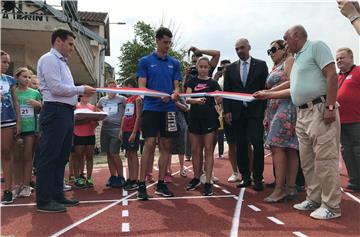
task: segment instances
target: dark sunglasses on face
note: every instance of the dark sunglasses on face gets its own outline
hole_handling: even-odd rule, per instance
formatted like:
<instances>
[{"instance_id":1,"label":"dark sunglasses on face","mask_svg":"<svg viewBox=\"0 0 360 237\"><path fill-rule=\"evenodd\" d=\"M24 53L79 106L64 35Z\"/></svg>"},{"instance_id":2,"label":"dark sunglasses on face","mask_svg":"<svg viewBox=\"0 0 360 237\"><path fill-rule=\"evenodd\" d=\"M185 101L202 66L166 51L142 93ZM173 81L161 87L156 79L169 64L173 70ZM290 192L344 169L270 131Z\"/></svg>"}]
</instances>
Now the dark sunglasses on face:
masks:
<instances>
[{"instance_id":1,"label":"dark sunglasses on face","mask_svg":"<svg viewBox=\"0 0 360 237\"><path fill-rule=\"evenodd\" d=\"M267 50L267 54L270 56L275 53L282 48L277 48L274 46L272 47L271 48Z\"/></svg>"}]
</instances>

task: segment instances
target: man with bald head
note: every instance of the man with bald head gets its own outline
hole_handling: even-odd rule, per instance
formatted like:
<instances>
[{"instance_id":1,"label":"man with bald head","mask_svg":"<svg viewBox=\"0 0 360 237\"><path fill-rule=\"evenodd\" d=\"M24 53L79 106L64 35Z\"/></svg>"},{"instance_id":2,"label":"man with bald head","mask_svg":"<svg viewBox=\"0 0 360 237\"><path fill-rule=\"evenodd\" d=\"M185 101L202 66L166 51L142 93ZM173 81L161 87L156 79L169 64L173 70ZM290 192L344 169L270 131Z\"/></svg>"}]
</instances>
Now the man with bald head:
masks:
<instances>
[{"instance_id":1,"label":"man with bald head","mask_svg":"<svg viewBox=\"0 0 360 237\"><path fill-rule=\"evenodd\" d=\"M299 147L301 163L305 178L307 189L307 193L306 200L301 203L294 205L294 208L303 211L312 211L310 216L316 219L331 219L341 216L340 204L341 198L340 182L338 167L339 162L340 140L340 122L339 118L338 105L336 101L338 87L334 59L328 46L321 41L311 41L307 40L307 33L303 26L297 25L286 31L284 38L288 45L289 50L295 54L295 61L293 65L290 77L290 92L293 103L297 106L297 118L296 131L299 141Z\"/></svg>"},{"instance_id":2,"label":"man with bald head","mask_svg":"<svg viewBox=\"0 0 360 237\"><path fill-rule=\"evenodd\" d=\"M224 99L224 114L226 123L230 125L233 130L233 134L236 134L237 152L237 162L238 168L242 176L242 181L236 186L241 187L252 186L251 174L249 169L248 146L249 142L253 146L254 150L253 172L252 176L254 180L253 185L254 190L259 191L263 190L264 151L263 144L263 119L266 106L266 101L262 101L244 102ZM247 39L242 38L236 41L235 49L239 59L228 66L225 72L224 83L224 91L232 92L249 93L251 94L259 90L264 90L266 79L268 75L268 69L265 62L254 58L250 56L251 47Z\"/></svg>"}]
</instances>

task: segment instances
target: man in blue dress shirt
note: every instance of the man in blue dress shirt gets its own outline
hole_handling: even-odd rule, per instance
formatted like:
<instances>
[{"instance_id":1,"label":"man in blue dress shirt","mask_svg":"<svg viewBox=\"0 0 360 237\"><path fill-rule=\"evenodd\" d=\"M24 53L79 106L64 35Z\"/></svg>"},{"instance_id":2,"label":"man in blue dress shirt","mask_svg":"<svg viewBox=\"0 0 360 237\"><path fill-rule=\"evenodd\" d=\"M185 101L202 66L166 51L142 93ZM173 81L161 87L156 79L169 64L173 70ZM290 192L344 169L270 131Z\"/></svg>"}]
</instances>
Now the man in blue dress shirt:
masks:
<instances>
[{"instance_id":1,"label":"man in blue dress shirt","mask_svg":"<svg viewBox=\"0 0 360 237\"><path fill-rule=\"evenodd\" d=\"M78 99L78 95L83 94L90 96L95 93L95 88L86 85L82 86L75 86L70 70L67 63L67 59L74 50L75 36L72 32L64 29L57 29L52 33L51 40L52 47L50 51L42 56L38 62L37 68L40 85L40 91L42 95L44 103L40 116L40 123L42 134L40 145L40 152L37 158L36 163L37 174L36 178L36 194L37 210L43 212L62 212L66 211L66 206L78 205L78 201L64 198L63 187L64 171L71 151L74 121L74 108Z\"/></svg>"}]
</instances>

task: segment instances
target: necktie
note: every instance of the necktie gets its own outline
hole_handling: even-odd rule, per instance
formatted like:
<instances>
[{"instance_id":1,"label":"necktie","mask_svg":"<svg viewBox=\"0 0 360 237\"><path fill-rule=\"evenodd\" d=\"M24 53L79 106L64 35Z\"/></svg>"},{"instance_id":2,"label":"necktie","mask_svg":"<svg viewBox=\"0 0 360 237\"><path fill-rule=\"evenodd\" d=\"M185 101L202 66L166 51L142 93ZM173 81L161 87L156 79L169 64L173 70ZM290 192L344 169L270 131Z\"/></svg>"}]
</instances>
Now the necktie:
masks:
<instances>
[{"instance_id":1,"label":"necktie","mask_svg":"<svg viewBox=\"0 0 360 237\"><path fill-rule=\"evenodd\" d=\"M248 73L248 62L244 61L246 62L243 62L243 68L241 76L241 80L244 87L245 87L247 79Z\"/></svg>"}]
</instances>

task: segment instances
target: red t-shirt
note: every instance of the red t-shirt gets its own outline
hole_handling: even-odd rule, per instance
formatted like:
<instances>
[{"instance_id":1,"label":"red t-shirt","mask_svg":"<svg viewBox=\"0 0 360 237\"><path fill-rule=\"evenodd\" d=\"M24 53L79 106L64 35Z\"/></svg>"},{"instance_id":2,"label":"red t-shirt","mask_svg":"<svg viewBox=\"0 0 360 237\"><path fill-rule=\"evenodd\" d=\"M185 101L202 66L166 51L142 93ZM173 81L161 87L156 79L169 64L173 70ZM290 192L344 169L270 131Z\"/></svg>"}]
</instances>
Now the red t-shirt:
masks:
<instances>
[{"instance_id":1,"label":"red t-shirt","mask_svg":"<svg viewBox=\"0 0 360 237\"><path fill-rule=\"evenodd\" d=\"M75 125L74 130L74 134L77 136L85 137L86 136L91 136L95 135L96 121L92 121L84 124ZM83 109L85 108L95 111L95 106L90 104L88 104L85 106L80 103L77 103L76 108L77 109Z\"/></svg>"},{"instance_id":2,"label":"red t-shirt","mask_svg":"<svg viewBox=\"0 0 360 237\"><path fill-rule=\"evenodd\" d=\"M343 74L339 74L338 81L338 86L342 85L338 91L338 95L337 100L340 105L339 109L340 115L340 119L342 124L351 123L360 123L360 66L355 66L349 73Z\"/></svg>"},{"instance_id":3,"label":"red t-shirt","mask_svg":"<svg viewBox=\"0 0 360 237\"><path fill-rule=\"evenodd\" d=\"M136 119L136 101L139 96L135 95L130 97L128 97L126 102L125 109L123 125L122 130L124 132L132 132L134 128Z\"/></svg>"}]
</instances>

